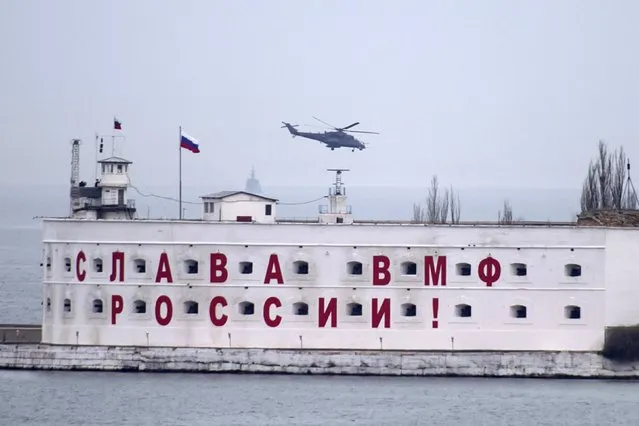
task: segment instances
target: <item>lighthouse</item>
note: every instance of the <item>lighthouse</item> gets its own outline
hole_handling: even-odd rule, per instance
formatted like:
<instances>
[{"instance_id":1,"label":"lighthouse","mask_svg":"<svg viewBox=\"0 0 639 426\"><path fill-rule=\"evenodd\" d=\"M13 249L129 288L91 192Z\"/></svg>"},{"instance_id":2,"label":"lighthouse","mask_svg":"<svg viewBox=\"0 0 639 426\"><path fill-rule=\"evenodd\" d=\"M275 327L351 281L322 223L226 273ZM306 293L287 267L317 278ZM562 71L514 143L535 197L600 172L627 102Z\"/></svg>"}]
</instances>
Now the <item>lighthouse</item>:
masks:
<instances>
[{"instance_id":1,"label":"lighthouse","mask_svg":"<svg viewBox=\"0 0 639 426\"><path fill-rule=\"evenodd\" d=\"M328 205L319 205L319 223L345 224L349 224L353 223L352 209L347 200L346 189L342 181L342 173L350 169L327 169L327 171L332 171L336 174L334 183L332 188L329 188L328 199Z\"/></svg>"},{"instance_id":2,"label":"lighthouse","mask_svg":"<svg viewBox=\"0 0 639 426\"><path fill-rule=\"evenodd\" d=\"M113 156L97 162L100 166L101 174L96 186L101 189L100 194L100 207L97 219L130 219L134 218L136 210L134 200L128 198L128 189L130 185L130 181L128 173L132 162L120 157Z\"/></svg>"},{"instance_id":3,"label":"lighthouse","mask_svg":"<svg viewBox=\"0 0 639 426\"><path fill-rule=\"evenodd\" d=\"M70 217L77 219L134 219L136 215L135 201L128 198L128 190L130 186L129 170L132 162L121 157L113 156L97 161L99 173L93 186L88 186L85 181L79 181L79 149L80 141L76 138L72 143L72 170L70 195L71 199L71 208Z\"/></svg>"}]
</instances>

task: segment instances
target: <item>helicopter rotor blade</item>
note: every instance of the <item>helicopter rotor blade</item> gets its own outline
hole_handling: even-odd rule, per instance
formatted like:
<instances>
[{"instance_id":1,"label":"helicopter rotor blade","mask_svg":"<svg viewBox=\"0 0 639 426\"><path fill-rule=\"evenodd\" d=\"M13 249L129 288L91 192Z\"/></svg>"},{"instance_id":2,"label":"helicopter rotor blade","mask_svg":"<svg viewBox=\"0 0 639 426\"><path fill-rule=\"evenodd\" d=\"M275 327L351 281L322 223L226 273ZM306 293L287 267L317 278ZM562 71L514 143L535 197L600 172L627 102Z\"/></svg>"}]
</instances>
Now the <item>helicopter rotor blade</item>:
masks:
<instances>
[{"instance_id":1,"label":"helicopter rotor blade","mask_svg":"<svg viewBox=\"0 0 639 426\"><path fill-rule=\"evenodd\" d=\"M318 118L313 116L313 118L332 128L337 130L338 129L334 126Z\"/></svg>"},{"instance_id":2,"label":"helicopter rotor blade","mask_svg":"<svg viewBox=\"0 0 639 426\"><path fill-rule=\"evenodd\" d=\"M356 122L348 126L344 127L340 129L337 130L341 130L343 131L351 128L361 123L357 122Z\"/></svg>"},{"instance_id":3,"label":"helicopter rotor blade","mask_svg":"<svg viewBox=\"0 0 639 426\"><path fill-rule=\"evenodd\" d=\"M350 130L346 130L346 132L353 133L357 133L374 134L379 134L378 132L364 131Z\"/></svg>"}]
</instances>

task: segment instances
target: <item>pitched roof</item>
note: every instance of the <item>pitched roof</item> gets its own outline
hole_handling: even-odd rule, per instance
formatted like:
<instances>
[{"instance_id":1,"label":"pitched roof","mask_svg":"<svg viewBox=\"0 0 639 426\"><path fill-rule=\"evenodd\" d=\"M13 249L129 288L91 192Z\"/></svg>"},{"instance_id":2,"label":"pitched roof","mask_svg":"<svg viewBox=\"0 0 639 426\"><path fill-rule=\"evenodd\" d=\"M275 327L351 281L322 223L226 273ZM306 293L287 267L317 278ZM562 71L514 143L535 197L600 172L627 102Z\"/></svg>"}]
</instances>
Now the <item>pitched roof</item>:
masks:
<instances>
[{"instance_id":1,"label":"pitched roof","mask_svg":"<svg viewBox=\"0 0 639 426\"><path fill-rule=\"evenodd\" d=\"M114 156L104 159L98 161L98 163L115 163L128 164L132 164L132 162L123 158Z\"/></svg>"},{"instance_id":2,"label":"pitched roof","mask_svg":"<svg viewBox=\"0 0 639 426\"><path fill-rule=\"evenodd\" d=\"M216 199L222 199L239 194L244 194L260 198L266 200L275 202L279 200L272 198L257 194L246 191L236 190L235 191L231 190L226 191L222 191L202 196L199 198Z\"/></svg>"}]
</instances>

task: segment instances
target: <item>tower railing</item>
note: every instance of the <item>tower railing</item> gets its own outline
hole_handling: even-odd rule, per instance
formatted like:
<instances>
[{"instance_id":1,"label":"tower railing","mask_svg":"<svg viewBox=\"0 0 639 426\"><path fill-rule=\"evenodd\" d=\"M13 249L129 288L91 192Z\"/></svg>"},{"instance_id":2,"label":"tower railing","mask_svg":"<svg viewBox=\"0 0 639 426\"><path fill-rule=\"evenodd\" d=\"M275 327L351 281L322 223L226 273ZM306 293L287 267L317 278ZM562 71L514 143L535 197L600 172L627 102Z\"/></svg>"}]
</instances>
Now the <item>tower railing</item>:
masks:
<instances>
[{"instance_id":1,"label":"tower railing","mask_svg":"<svg viewBox=\"0 0 639 426\"><path fill-rule=\"evenodd\" d=\"M330 206L328 205L320 205L319 204L318 209L319 214L327 214L331 213L338 214L352 214L352 206L350 205L346 205L341 208L342 211L331 212L330 210Z\"/></svg>"}]
</instances>

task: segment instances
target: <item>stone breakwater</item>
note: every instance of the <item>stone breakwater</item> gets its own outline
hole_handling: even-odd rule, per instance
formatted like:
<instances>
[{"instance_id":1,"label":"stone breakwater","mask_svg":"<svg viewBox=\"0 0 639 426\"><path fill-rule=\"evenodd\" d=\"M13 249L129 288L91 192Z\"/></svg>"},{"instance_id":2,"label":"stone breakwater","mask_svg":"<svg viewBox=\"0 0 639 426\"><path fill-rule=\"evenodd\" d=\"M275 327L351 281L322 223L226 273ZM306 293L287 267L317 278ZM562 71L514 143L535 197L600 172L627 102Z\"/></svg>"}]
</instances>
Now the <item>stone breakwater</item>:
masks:
<instances>
[{"instance_id":1,"label":"stone breakwater","mask_svg":"<svg viewBox=\"0 0 639 426\"><path fill-rule=\"evenodd\" d=\"M0 369L119 371L186 372L249 373L360 375L418 376L549 377L598 378L639 378L639 363L621 364L612 362L595 353L585 352L422 352L283 350L249 349L115 347L99 346L56 346L37 344L0 345Z\"/></svg>"}]
</instances>

